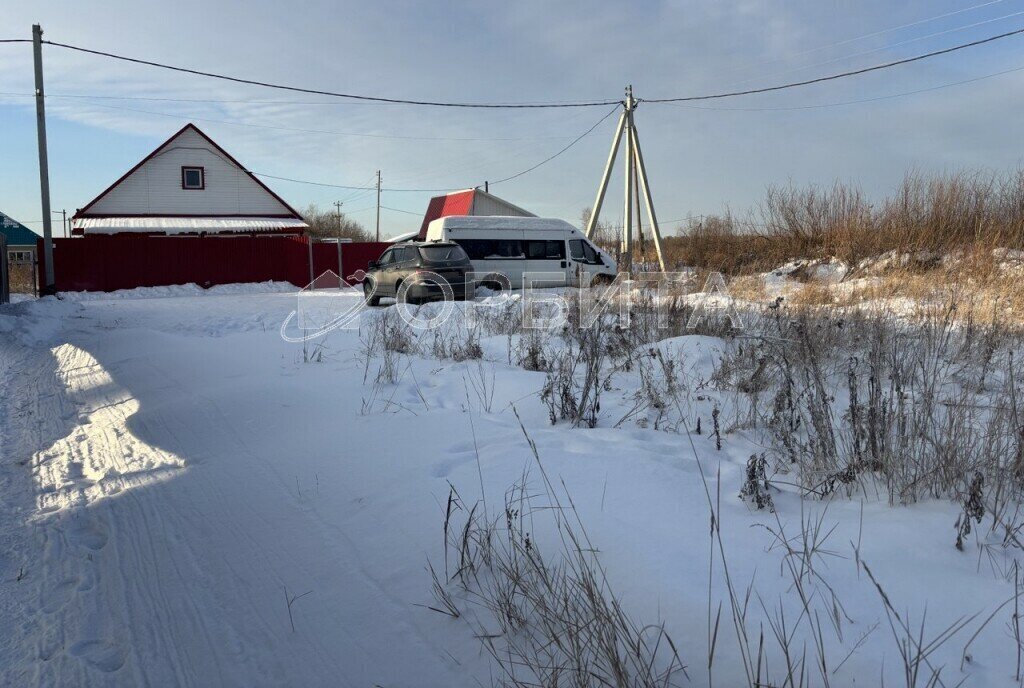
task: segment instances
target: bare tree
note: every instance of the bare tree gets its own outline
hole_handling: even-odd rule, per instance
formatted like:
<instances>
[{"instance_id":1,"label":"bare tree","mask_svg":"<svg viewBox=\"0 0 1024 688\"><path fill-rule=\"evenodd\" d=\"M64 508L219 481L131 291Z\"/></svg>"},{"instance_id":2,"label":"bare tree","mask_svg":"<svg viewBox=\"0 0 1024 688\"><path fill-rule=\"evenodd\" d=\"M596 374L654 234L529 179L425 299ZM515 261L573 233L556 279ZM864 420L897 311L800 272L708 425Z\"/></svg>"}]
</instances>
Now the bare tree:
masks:
<instances>
[{"instance_id":1,"label":"bare tree","mask_svg":"<svg viewBox=\"0 0 1024 688\"><path fill-rule=\"evenodd\" d=\"M346 238L355 241L371 241L371 236L360 223L347 217L344 213L319 208L316 204L310 204L302 214L309 227L307 235L319 238Z\"/></svg>"},{"instance_id":2,"label":"bare tree","mask_svg":"<svg viewBox=\"0 0 1024 688\"><path fill-rule=\"evenodd\" d=\"M607 222L603 222L598 219L593 232L592 239L595 243L605 246L615 245L617 240L615 229L613 225ZM585 207L581 213L581 227L585 230L590 220L593 210L589 207Z\"/></svg>"}]
</instances>

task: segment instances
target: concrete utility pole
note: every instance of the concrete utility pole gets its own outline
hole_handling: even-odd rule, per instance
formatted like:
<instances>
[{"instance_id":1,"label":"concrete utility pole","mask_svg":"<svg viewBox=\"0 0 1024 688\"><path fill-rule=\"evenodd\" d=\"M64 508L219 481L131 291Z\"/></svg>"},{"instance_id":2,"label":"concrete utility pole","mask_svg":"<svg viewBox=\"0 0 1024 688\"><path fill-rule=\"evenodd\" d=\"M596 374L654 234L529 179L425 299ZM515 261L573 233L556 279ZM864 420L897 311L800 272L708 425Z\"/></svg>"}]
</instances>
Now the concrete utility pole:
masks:
<instances>
[{"instance_id":1,"label":"concrete utility pole","mask_svg":"<svg viewBox=\"0 0 1024 688\"><path fill-rule=\"evenodd\" d=\"M44 286L40 291L44 295L53 294L55 290L52 235L52 220L51 216L46 132L42 56L42 30L40 24L34 24L32 28L35 82L35 96L37 120L37 131L43 227L45 271Z\"/></svg>"},{"instance_id":2,"label":"concrete utility pole","mask_svg":"<svg viewBox=\"0 0 1024 688\"><path fill-rule=\"evenodd\" d=\"M66 239L69 235L67 224L66 209L63 209L59 211L52 211L53 214L62 214L62 228L63 234Z\"/></svg>"},{"instance_id":3,"label":"concrete utility pole","mask_svg":"<svg viewBox=\"0 0 1024 688\"><path fill-rule=\"evenodd\" d=\"M661 271L665 271L660 234L633 114L639 102L633 97L632 86L627 86L624 110L619 120L591 214L585 232L587 237L591 239L597 226L599 215L605 197L620 143L626 137L624 201L624 220L620 243L621 254L624 264L619 267L632 276L633 269L633 199L636 198L636 216L639 228L641 196L646 205L651 234L653 238Z\"/></svg>"},{"instance_id":4,"label":"concrete utility pole","mask_svg":"<svg viewBox=\"0 0 1024 688\"><path fill-rule=\"evenodd\" d=\"M338 236L339 240L341 239L343 230L342 211L343 202L339 201L335 201L333 205L336 207L338 223Z\"/></svg>"},{"instance_id":5,"label":"concrete utility pole","mask_svg":"<svg viewBox=\"0 0 1024 688\"><path fill-rule=\"evenodd\" d=\"M342 235L343 229L342 216L342 210L343 202L337 200L334 204L337 210L338 222L337 260L338 262L338 272L339 280L343 280L344 278L343 274L342 251ZM339 289L341 286L339 281Z\"/></svg>"},{"instance_id":6,"label":"concrete utility pole","mask_svg":"<svg viewBox=\"0 0 1024 688\"><path fill-rule=\"evenodd\" d=\"M625 182L623 228L623 238L621 246L621 255L624 261L626 274L633 276L633 232L632 215L633 193L633 177L635 173L634 159L633 140L631 133L633 126L633 110L635 106L631 85L626 88L625 113L628 136L626 142L626 159Z\"/></svg>"},{"instance_id":7,"label":"concrete utility pole","mask_svg":"<svg viewBox=\"0 0 1024 688\"><path fill-rule=\"evenodd\" d=\"M380 215L381 177L381 173L378 169L376 176L377 176L376 183L376 197L377 201L376 214L376 241L380 242Z\"/></svg>"}]
</instances>

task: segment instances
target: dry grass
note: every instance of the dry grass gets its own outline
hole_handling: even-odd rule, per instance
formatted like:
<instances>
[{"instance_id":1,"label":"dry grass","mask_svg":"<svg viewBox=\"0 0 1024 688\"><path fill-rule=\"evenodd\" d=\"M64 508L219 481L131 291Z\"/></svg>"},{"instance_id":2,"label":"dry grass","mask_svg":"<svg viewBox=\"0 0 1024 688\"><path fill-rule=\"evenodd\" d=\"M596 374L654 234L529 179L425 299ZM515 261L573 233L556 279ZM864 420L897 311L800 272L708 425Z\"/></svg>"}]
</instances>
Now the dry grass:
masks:
<instances>
[{"instance_id":1,"label":"dry grass","mask_svg":"<svg viewBox=\"0 0 1024 688\"><path fill-rule=\"evenodd\" d=\"M682 236L666 238L667 263L677 266L695 266L734 275L768 270L794 257L819 258L836 257L853 266L889 251L914 256L933 256L965 251L981 255L999 247L1024 249L1024 169L1006 173L970 171L928 177L910 173L889 197L872 205L858 187L837 182L830 187L769 187L762 202L742 219L728 211L681 228Z\"/></svg>"},{"instance_id":2,"label":"dry grass","mask_svg":"<svg viewBox=\"0 0 1024 688\"><path fill-rule=\"evenodd\" d=\"M786 295L786 303L793 308L817 308L831 306L846 310L864 307L876 311L898 310L911 319L917 318L928 304L950 302L956 303L955 321L991 322L998 319L1012 323L1024 323L1024 273L1017 270L996 270L978 262L967 262L956 267L939 267L924 271L911 267L893 268L880 275L834 284L815 282L793 285ZM737 298L749 301L764 301L766 297L757 298L757 293L747 287L732 294Z\"/></svg>"},{"instance_id":3,"label":"dry grass","mask_svg":"<svg viewBox=\"0 0 1024 688\"><path fill-rule=\"evenodd\" d=\"M469 506L451 486L444 514L444 581L430 564L435 602L427 607L450 618L464 620L498 671L491 684L511 688L616 686L623 688L672 688L687 678L678 649L661 624L638 624L625 611L608 580L596 546L587 533L570 495L548 477L533 441L521 425L541 478L539 485L531 486L528 471L506 491L502 514L489 518L486 500Z\"/></svg>"},{"instance_id":4,"label":"dry grass","mask_svg":"<svg viewBox=\"0 0 1024 688\"><path fill-rule=\"evenodd\" d=\"M34 294L33 270L33 266L29 265L10 265L10 289L11 293Z\"/></svg>"}]
</instances>

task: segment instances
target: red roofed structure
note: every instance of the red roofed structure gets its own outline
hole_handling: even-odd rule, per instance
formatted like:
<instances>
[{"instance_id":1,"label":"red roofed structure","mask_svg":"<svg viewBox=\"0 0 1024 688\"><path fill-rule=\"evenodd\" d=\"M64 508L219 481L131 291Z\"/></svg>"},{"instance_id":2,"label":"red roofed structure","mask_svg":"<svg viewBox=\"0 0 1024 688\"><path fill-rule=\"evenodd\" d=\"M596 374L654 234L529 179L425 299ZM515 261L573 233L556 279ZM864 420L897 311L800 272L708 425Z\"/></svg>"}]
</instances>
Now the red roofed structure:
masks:
<instances>
[{"instance_id":1,"label":"red roofed structure","mask_svg":"<svg viewBox=\"0 0 1024 688\"><path fill-rule=\"evenodd\" d=\"M534 214L487 192L479 189L466 189L431 198L418 235L419 240L425 239L429 223L441 217L478 215L479 216L510 216L535 217Z\"/></svg>"}]
</instances>

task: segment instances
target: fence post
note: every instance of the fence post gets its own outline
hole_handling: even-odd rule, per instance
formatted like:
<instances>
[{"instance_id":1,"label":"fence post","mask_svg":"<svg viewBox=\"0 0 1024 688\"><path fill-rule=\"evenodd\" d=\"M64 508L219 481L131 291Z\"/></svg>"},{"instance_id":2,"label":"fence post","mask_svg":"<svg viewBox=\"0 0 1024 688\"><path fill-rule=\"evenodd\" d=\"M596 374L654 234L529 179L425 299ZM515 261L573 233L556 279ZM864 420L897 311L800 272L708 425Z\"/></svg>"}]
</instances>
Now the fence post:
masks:
<instances>
[{"instance_id":1,"label":"fence post","mask_svg":"<svg viewBox=\"0 0 1024 688\"><path fill-rule=\"evenodd\" d=\"M307 237L308 260L309 270L309 283L310 288L315 290L314 280L313 249L312 237Z\"/></svg>"}]
</instances>

